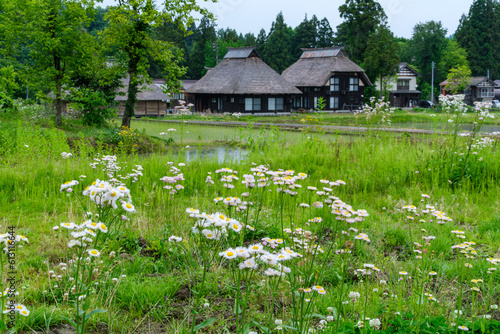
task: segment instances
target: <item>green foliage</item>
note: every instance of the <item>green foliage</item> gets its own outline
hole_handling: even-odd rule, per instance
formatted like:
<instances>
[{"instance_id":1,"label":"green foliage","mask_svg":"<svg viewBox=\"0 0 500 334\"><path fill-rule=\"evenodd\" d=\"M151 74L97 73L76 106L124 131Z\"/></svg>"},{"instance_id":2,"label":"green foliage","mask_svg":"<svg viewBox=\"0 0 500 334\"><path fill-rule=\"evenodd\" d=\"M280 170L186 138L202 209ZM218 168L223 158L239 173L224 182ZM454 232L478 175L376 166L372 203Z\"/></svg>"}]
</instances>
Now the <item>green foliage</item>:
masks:
<instances>
[{"instance_id":1,"label":"green foliage","mask_svg":"<svg viewBox=\"0 0 500 334\"><path fill-rule=\"evenodd\" d=\"M362 63L365 58L365 53L368 47L368 43L371 35L375 32L378 26L386 23L387 17L381 5L375 0L346 0L344 4L339 7L340 17L345 20L337 27L337 43L341 45L345 45L351 60L357 63Z\"/></svg>"},{"instance_id":2,"label":"green foliage","mask_svg":"<svg viewBox=\"0 0 500 334\"><path fill-rule=\"evenodd\" d=\"M368 42L365 54L364 68L367 74L372 80L374 82L378 79L381 87L380 92L383 92L382 83L382 77L391 76L395 75L399 68L400 59L397 54L398 50L398 46L394 41L394 36L386 25L380 25L371 36Z\"/></svg>"},{"instance_id":3,"label":"green foliage","mask_svg":"<svg viewBox=\"0 0 500 334\"><path fill-rule=\"evenodd\" d=\"M448 73L453 68L465 67L469 68L469 63L467 59L467 53L465 49L461 48L455 39L448 39L448 43L446 47L443 51L441 62L438 65L439 71L443 73Z\"/></svg>"},{"instance_id":4,"label":"green foliage","mask_svg":"<svg viewBox=\"0 0 500 334\"><path fill-rule=\"evenodd\" d=\"M467 88L470 83L471 77L471 70L465 65L457 68L452 68L449 72L447 78L447 82L446 89L451 91L454 95L460 91L464 92L463 91Z\"/></svg>"},{"instance_id":5,"label":"green foliage","mask_svg":"<svg viewBox=\"0 0 500 334\"><path fill-rule=\"evenodd\" d=\"M272 68L280 74L294 62L292 46L293 36L293 30L285 24L282 12L280 12L273 23L261 55L264 62L265 62Z\"/></svg>"},{"instance_id":6,"label":"green foliage","mask_svg":"<svg viewBox=\"0 0 500 334\"><path fill-rule=\"evenodd\" d=\"M144 83L151 82L148 74L149 58L162 66L162 73L166 73L164 84L164 90L168 92L177 91L181 88L180 78L187 71L180 64L182 53L178 46L171 41L155 40L150 36L150 31L165 22L174 23L184 31L193 21L192 13L197 12L208 15L208 11L197 4L195 0L182 0L166 1L164 10L157 9L151 0L126 0L111 9L105 18L110 22L103 34L105 43L108 47L116 49L117 58L119 62L127 72L129 81L126 104L121 126L130 126L130 120L133 115L139 87Z\"/></svg>"},{"instance_id":7,"label":"green foliage","mask_svg":"<svg viewBox=\"0 0 500 334\"><path fill-rule=\"evenodd\" d=\"M21 1L7 1L6 9L0 27L0 40L10 47L3 51L11 57L17 57L24 46L28 49L30 57L33 61L26 64L24 77L29 78L29 86L38 88L43 98L50 90L54 93L56 104L56 123L61 125L64 94L63 87L68 88L73 86L69 75L93 56L92 52L93 38L81 30L84 26L88 25L93 12L94 1L85 1L67 0L59 1L45 0L39 1L23 0Z\"/></svg>"},{"instance_id":8,"label":"green foliage","mask_svg":"<svg viewBox=\"0 0 500 334\"><path fill-rule=\"evenodd\" d=\"M438 64L442 61L443 52L449 43L446 37L447 30L443 27L441 22L431 21L426 22L415 25L412 36L410 49L415 59L414 63L422 76L421 81L430 84L432 75L432 70L431 66L432 62ZM437 68L435 71L435 79L438 83L444 80L447 74L439 72ZM435 82L435 87L437 87Z\"/></svg>"},{"instance_id":9,"label":"green foliage","mask_svg":"<svg viewBox=\"0 0 500 334\"><path fill-rule=\"evenodd\" d=\"M467 57L469 61L471 71L474 76L485 76L488 70L490 70L490 77L497 78L500 74L498 67L500 60L500 4L494 0L474 0L467 15L464 14L460 20L460 23L455 33L455 37L459 45L467 51Z\"/></svg>"}]
</instances>

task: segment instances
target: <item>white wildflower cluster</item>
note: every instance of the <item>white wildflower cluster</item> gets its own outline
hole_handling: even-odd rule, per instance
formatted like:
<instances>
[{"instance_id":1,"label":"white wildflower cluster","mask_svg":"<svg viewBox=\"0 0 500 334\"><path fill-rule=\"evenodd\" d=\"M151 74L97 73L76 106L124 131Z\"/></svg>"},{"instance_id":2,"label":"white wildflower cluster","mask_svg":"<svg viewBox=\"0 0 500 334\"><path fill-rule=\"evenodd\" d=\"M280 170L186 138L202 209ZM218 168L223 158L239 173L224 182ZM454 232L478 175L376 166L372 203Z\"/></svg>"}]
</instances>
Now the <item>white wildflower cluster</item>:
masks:
<instances>
[{"instance_id":1,"label":"white wildflower cluster","mask_svg":"<svg viewBox=\"0 0 500 334\"><path fill-rule=\"evenodd\" d=\"M349 205L339 199L338 197L330 196L333 201L334 202L330 205L332 209L331 213L335 215L337 220L344 221L350 224L363 221L365 217L369 216L366 210L362 209L358 210L353 210L352 206Z\"/></svg>"},{"instance_id":2,"label":"white wildflower cluster","mask_svg":"<svg viewBox=\"0 0 500 334\"><path fill-rule=\"evenodd\" d=\"M170 166L170 173L174 175L170 176L165 176L159 179L162 181L166 183L168 184L162 188L169 190L169 194L174 194L178 191L184 189L184 186L177 182L183 181L185 180L183 174L180 169L173 165L173 162L168 162L166 166ZM179 167L181 167L185 165L186 164L180 163L179 162Z\"/></svg>"},{"instance_id":3,"label":"white wildflower cluster","mask_svg":"<svg viewBox=\"0 0 500 334\"><path fill-rule=\"evenodd\" d=\"M226 234L230 230L236 233L240 233L245 226L241 223L235 219L230 218L221 213L217 212L209 215L204 212L200 214L199 210L188 208L186 211L190 217L197 219L192 229L193 233L197 234L201 232L207 239L214 240L219 240L222 235ZM249 228L248 224L245 228Z\"/></svg>"},{"instance_id":4,"label":"white wildflower cluster","mask_svg":"<svg viewBox=\"0 0 500 334\"><path fill-rule=\"evenodd\" d=\"M492 104L489 102L484 102L476 101L474 102L474 106L473 108L474 112L479 113L481 117L480 120L483 120L485 117L494 118L493 114L492 114L489 112L492 107Z\"/></svg>"},{"instance_id":5,"label":"white wildflower cluster","mask_svg":"<svg viewBox=\"0 0 500 334\"><path fill-rule=\"evenodd\" d=\"M420 212L423 214L429 214L433 216L434 216L437 221L437 224L445 224L446 222L450 222L454 220L448 216L447 217L445 212L437 210L436 209L435 207L429 204L426 204L424 209ZM418 213L417 207L414 205L408 204L410 205L403 205L402 209L414 214L417 216L421 216ZM422 194L422 198L430 198L430 196L426 194ZM413 220L415 218L412 216L407 216L407 219ZM420 220L420 222L425 222L425 220Z\"/></svg>"},{"instance_id":6,"label":"white wildflower cluster","mask_svg":"<svg viewBox=\"0 0 500 334\"><path fill-rule=\"evenodd\" d=\"M110 178L109 182L116 183L122 182L120 180L132 180L133 183L138 181L138 177L143 176L142 171L143 169L141 165L135 165L131 172L124 175L118 174L122 169L117 160L117 156L106 155L100 158L98 154L98 158L94 158L94 162L89 164L92 168L96 169L100 166L102 167L102 171L106 173L106 175Z\"/></svg>"},{"instance_id":7,"label":"white wildflower cluster","mask_svg":"<svg viewBox=\"0 0 500 334\"><path fill-rule=\"evenodd\" d=\"M299 249L303 250L305 254L313 254L324 253L324 250L318 245L314 243L316 238L311 231L304 230L301 228L296 228L292 231L291 229L287 228L283 231L292 235L292 240L294 243L293 248Z\"/></svg>"},{"instance_id":8,"label":"white wildflower cluster","mask_svg":"<svg viewBox=\"0 0 500 334\"><path fill-rule=\"evenodd\" d=\"M178 105L174 107L174 111L175 113L184 115L188 115L192 114L191 109L194 105L191 103L186 104L186 101L182 100L178 100L179 105Z\"/></svg>"},{"instance_id":9,"label":"white wildflower cluster","mask_svg":"<svg viewBox=\"0 0 500 334\"><path fill-rule=\"evenodd\" d=\"M118 207L117 202L120 202L121 206L125 211L130 212L135 212L135 207L131 203L132 199L130 194L130 190L125 186L121 185L117 182L102 181L98 179L95 181L83 191L83 196L89 197L89 199L97 205L102 207L111 206L115 211Z\"/></svg>"},{"instance_id":10,"label":"white wildflower cluster","mask_svg":"<svg viewBox=\"0 0 500 334\"><path fill-rule=\"evenodd\" d=\"M242 114L241 112L236 112L238 113L233 113L232 116L238 118L239 118L243 115Z\"/></svg>"},{"instance_id":11,"label":"white wildflower cluster","mask_svg":"<svg viewBox=\"0 0 500 334\"><path fill-rule=\"evenodd\" d=\"M394 112L395 108L391 108L390 103L386 101L382 98L377 101L375 97L370 97L370 104L365 104L359 113L363 113L366 115L366 119L370 121L379 121L377 123L391 125L391 117Z\"/></svg>"},{"instance_id":12,"label":"white wildflower cluster","mask_svg":"<svg viewBox=\"0 0 500 334\"><path fill-rule=\"evenodd\" d=\"M166 131L168 132L162 132L158 135L163 136L170 135L172 133L176 131L176 129L172 128L171 128Z\"/></svg>"},{"instance_id":13,"label":"white wildflower cluster","mask_svg":"<svg viewBox=\"0 0 500 334\"><path fill-rule=\"evenodd\" d=\"M8 305L6 309L3 312L3 314L15 315L17 313L23 316L27 316L31 313L30 312L25 305L21 304L15 304L11 302L10 303L8 298L7 297L6 305ZM9 292L9 290L5 290L7 291L4 291L3 295L7 295Z\"/></svg>"},{"instance_id":14,"label":"white wildflower cluster","mask_svg":"<svg viewBox=\"0 0 500 334\"><path fill-rule=\"evenodd\" d=\"M62 152L61 155L62 158L65 159L72 157L72 153L64 152Z\"/></svg>"},{"instance_id":15,"label":"white wildflower cluster","mask_svg":"<svg viewBox=\"0 0 500 334\"><path fill-rule=\"evenodd\" d=\"M441 95L439 96L439 100L443 110L444 111L448 113L456 113L458 112L463 113L467 112L467 106L464 102L464 97L466 97L462 94L459 94L455 95Z\"/></svg>"},{"instance_id":16,"label":"white wildflower cluster","mask_svg":"<svg viewBox=\"0 0 500 334\"><path fill-rule=\"evenodd\" d=\"M86 248L92 244L99 233L108 233L108 227L104 223L100 222L95 222L89 219L80 224L76 224L73 222L69 222L61 223L60 226L62 228L69 231L69 235L71 238L68 244L69 248L77 247L82 248ZM92 250L94 251L88 255L94 256L98 256L101 254L96 250Z\"/></svg>"},{"instance_id":17,"label":"white wildflower cluster","mask_svg":"<svg viewBox=\"0 0 500 334\"><path fill-rule=\"evenodd\" d=\"M4 234L0 234L0 243L4 244L5 246L3 249L6 255L10 256L11 251L13 251L16 246L16 244L21 242L22 241L29 243L28 238L24 236L19 234L9 233L2 233Z\"/></svg>"}]
</instances>

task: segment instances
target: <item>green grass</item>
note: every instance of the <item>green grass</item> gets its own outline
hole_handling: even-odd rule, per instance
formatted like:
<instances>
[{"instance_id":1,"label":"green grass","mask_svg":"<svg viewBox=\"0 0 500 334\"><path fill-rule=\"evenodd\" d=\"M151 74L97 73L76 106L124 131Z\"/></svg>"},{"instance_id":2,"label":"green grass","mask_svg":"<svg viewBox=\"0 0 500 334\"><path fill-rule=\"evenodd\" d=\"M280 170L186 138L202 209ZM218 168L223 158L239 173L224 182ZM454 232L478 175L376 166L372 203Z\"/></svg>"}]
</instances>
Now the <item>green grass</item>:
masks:
<instances>
[{"instance_id":1,"label":"green grass","mask_svg":"<svg viewBox=\"0 0 500 334\"><path fill-rule=\"evenodd\" d=\"M362 317L379 318L386 333L401 331L427 333L456 333L456 324L478 329L483 322L485 333L495 333L500 315L497 310L489 309L490 304L498 304L500 273L486 274L491 265L486 257L499 257L500 239L498 198L499 194L500 160L496 146L484 148L469 164L462 178L450 186L458 160L450 159L446 138L439 136L395 136L385 133L360 137L294 133L276 130L242 129L133 121L132 128L142 136L153 136L175 127L172 143L158 146L158 151L146 155L118 153L122 176L141 164L143 171L137 182L124 181L132 194L137 213L128 215L131 219L117 223L100 250L102 262L96 278L101 284L91 288L88 299L92 309L100 308L108 311L89 318L88 332L105 327L112 333L190 333L193 310L197 310L196 325L213 318L215 322L199 331L206 333L236 332L235 302L238 291L245 292L247 288L236 282L230 261L221 261L218 252L234 246L245 245L265 237L282 238L282 227L299 226L312 232L315 241L327 252L305 262L299 259L283 263L292 268L294 277L286 276L273 291L262 271L267 267L261 263L258 274L247 282L252 284L245 316L251 329L260 331L252 321L266 325L272 312L272 326L277 318L290 327L298 313L318 333L321 318L305 316L297 305L301 284L321 284L327 292L324 296L315 295L308 313L326 316L341 312L344 320L327 322L325 333L354 333L351 329ZM57 264L71 260L72 254L62 230L56 232L51 228L63 222L82 222L84 218L77 195L94 180L108 178L102 169L89 166L98 155L113 154L112 147L95 148L83 133L78 146L69 146L66 138L77 135L51 128L17 126L0 129L7 140L2 147L0 173L0 223L2 229L12 225L31 242L17 249L19 302L27 306L32 313L18 322L23 331L41 330L69 323L64 317L74 318L74 304L63 296L72 287ZM255 227L255 233L229 234L219 245L205 241L200 245L191 232L194 221L186 216L186 207L209 213L219 212ZM288 169L308 174L294 197L277 192L278 185L249 189L242 184L243 176L259 165L267 165L271 170ZM336 220L329 207L301 209L299 203L311 204L323 198L306 186L324 187L320 180L345 180L346 186L333 187L332 193L354 209L366 209L370 215L362 221L351 224ZM191 144L193 151L218 142L229 142L246 147L249 152L245 160L228 160L221 165L215 158L187 162L179 148ZM159 178L171 174L168 162L174 162L184 174L183 189L172 196ZM213 201L218 196L237 196L252 203L247 211L237 212ZM225 188L215 170L227 167L238 171L234 189ZM476 242L477 255L468 259L450 248L464 240ZM436 218L423 212L425 204L431 204L454 220L442 225L436 223ZM419 281L418 276L426 280L423 292L431 293L440 303L426 302L424 309L418 305ZM381 270L365 278L355 275L356 270L371 262ZM72 194L59 192L61 184L72 179L81 181ZM354 240L355 232L347 230L351 227L369 235L370 243ZM362 294L359 301L342 306L351 290ZM482 279L480 294L472 292L471 279ZM463 316L456 320L452 315L462 297ZM417 206L419 217L402 209L408 203ZM347 258L331 254L347 247L353 252ZM63 275L61 282L48 278L49 269ZM414 242L420 242L423 260L416 259ZM178 246L167 241L172 234L184 239ZM202 268L211 253L216 259L204 272ZM304 224L312 217L323 217L322 223ZM451 230L464 230L466 237L462 241ZM421 237L430 235L437 237L427 245ZM490 314L493 320L485 322L476 316ZM407 271L412 278L400 279L399 271ZM427 280L424 274L432 270L439 274ZM74 153L71 158L62 159L62 151ZM208 187L206 179L209 174L216 183ZM429 200L421 202L423 193L431 195ZM125 275L117 285L110 280ZM117 252L116 258L109 258L110 251ZM287 237L284 242L292 246L292 239ZM242 197L243 192L250 192L250 198ZM315 264L307 270L306 263Z\"/></svg>"}]
</instances>

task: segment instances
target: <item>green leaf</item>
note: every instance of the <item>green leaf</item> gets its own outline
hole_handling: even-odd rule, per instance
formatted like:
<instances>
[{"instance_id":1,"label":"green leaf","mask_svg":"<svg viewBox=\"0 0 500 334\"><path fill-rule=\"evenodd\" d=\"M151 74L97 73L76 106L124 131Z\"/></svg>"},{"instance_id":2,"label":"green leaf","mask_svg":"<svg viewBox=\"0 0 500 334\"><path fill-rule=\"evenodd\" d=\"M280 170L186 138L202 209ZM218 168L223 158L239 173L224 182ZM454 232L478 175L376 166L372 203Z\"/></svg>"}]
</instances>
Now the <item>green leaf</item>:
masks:
<instances>
[{"instance_id":1,"label":"green leaf","mask_svg":"<svg viewBox=\"0 0 500 334\"><path fill-rule=\"evenodd\" d=\"M194 331L198 331L198 330L206 327L212 324L215 320L215 318L211 318L206 320L200 324L194 327Z\"/></svg>"},{"instance_id":2,"label":"green leaf","mask_svg":"<svg viewBox=\"0 0 500 334\"><path fill-rule=\"evenodd\" d=\"M106 310L96 309L92 311L85 316L85 320L87 321L92 315L99 313L103 313L107 312Z\"/></svg>"},{"instance_id":3,"label":"green leaf","mask_svg":"<svg viewBox=\"0 0 500 334\"><path fill-rule=\"evenodd\" d=\"M65 320L72 326L76 329L77 328L77 324L72 320L66 317L61 315L61 318Z\"/></svg>"}]
</instances>

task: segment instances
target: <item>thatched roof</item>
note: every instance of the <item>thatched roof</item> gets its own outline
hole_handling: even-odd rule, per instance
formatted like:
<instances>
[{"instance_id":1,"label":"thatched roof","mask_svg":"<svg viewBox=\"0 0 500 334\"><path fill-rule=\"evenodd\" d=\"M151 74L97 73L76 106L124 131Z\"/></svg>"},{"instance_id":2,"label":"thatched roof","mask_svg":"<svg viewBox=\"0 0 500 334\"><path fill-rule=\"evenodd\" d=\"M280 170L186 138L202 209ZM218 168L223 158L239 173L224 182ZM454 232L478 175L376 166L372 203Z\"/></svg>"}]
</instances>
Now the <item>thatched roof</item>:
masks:
<instances>
[{"instance_id":1,"label":"thatched roof","mask_svg":"<svg viewBox=\"0 0 500 334\"><path fill-rule=\"evenodd\" d=\"M285 80L276 72L259 58L254 47L247 47L245 48L228 48L228 53L220 63L214 68L206 73L204 77L187 89L185 93L212 94L234 94L238 95L259 94L301 94L300 90Z\"/></svg>"},{"instance_id":2,"label":"thatched roof","mask_svg":"<svg viewBox=\"0 0 500 334\"><path fill-rule=\"evenodd\" d=\"M357 73L366 86L371 86L372 84L362 68L357 65L348 58L344 56L344 54L338 46L333 48L328 48L316 49L317 51L313 52L312 49L303 49L303 53L300 59L282 73L282 77L297 87L319 87L324 86L331 77L337 73Z\"/></svg>"},{"instance_id":3,"label":"thatched roof","mask_svg":"<svg viewBox=\"0 0 500 334\"><path fill-rule=\"evenodd\" d=\"M150 84L145 84L139 87L139 92L137 95L137 101L163 101L167 102L170 101L170 96L162 92L162 83L154 82ZM127 101L127 95L128 85L129 79L125 77L122 81L122 88L118 89L118 93L123 93L126 95L117 95L115 99L117 101Z\"/></svg>"}]
</instances>

